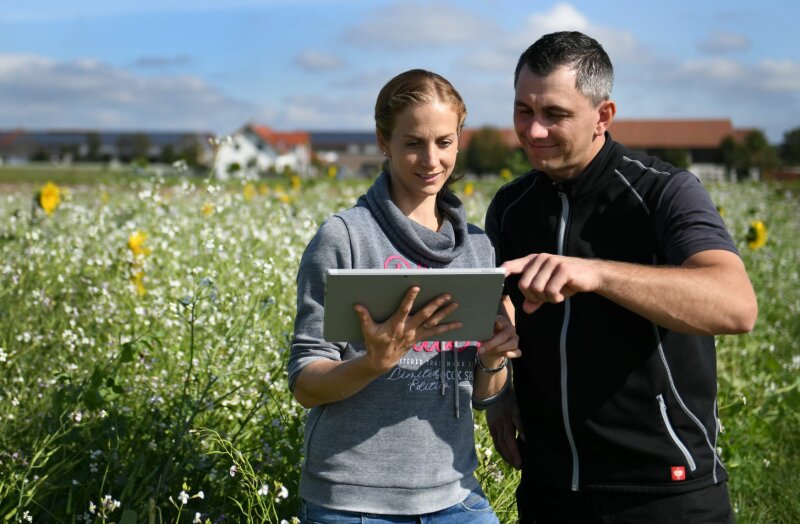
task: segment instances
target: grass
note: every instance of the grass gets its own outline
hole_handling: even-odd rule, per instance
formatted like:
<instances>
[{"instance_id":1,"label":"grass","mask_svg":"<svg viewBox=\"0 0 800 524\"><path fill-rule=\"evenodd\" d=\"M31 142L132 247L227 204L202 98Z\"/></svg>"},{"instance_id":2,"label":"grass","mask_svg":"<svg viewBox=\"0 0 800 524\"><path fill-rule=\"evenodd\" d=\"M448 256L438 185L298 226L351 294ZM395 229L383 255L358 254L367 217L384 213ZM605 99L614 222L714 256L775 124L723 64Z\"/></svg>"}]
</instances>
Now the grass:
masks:
<instances>
[{"instance_id":1,"label":"grass","mask_svg":"<svg viewBox=\"0 0 800 524\"><path fill-rule=\"evenodd\" d=\"M0 521L85 522L215 522L225 516L228 522L289 522L296 513L304 412L288 394L284 369L294 314L295 272L303 249L320 222L336 210L351 206L367 182L304 181L293 186L291 179L222 183L176 174L125 174L3 166L0 170ZM800 350L799 203L792 187L752 183L709 187L743 256L759 297L760 319L752 334L718 338L720 417L725 429L718 444L731 476L730 487L738 522L800 523ZM519 475L503 464L493 449L481 414L477 414L479 477L503 522L515 522L514 489ZM482 224L487 203L500 182L490 180L456 184L472 223ZM32 206L35 193L46 180L68 187L60 206L49 216ZM769 235L763 248L749 250L746 239L752 220L763 220ZM129 238L138 230L145 240L135 252L129 248Z\"/></svg>"}]
</instances>

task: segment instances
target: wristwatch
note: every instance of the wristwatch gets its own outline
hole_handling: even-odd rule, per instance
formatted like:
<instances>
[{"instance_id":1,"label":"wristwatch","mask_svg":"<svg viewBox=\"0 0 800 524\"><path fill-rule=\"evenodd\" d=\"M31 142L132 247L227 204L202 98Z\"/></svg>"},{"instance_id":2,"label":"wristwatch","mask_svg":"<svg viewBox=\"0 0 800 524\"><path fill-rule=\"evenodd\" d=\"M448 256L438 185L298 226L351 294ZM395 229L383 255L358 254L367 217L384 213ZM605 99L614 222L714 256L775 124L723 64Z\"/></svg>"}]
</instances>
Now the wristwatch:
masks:
<instances>
[{"instance_id":1,"label":"wristwatch","mask_svg":"<svg viewBox=\"0 0 800 524\"><path fill-rule=\"evenodd\" d=\"M496 373L501 371L507 366L509 361L507 357L503 357L502 363L498 366L493 368L489 368L485 367L481 360L479 355L476 355L476 358L479 369L485 373L490 374Z\"/></svg>"}]
</instances>

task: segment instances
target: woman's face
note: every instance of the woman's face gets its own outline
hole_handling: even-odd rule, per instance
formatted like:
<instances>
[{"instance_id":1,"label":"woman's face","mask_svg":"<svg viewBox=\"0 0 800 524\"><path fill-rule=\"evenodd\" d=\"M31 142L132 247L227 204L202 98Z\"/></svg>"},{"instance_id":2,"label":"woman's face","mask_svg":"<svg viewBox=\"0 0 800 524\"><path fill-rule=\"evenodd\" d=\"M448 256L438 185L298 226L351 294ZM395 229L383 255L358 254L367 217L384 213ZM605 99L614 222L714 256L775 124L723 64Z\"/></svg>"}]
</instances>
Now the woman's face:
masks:
<instances>
[{"instance_id":1,"label":"woman's face","mask_svg":"<svg viewBox=\"0 0 800 524\"><path fill-rule=\"evenodd\" d=\"M455 166L458 149L458 128L459 120L456 111L447 103L437 101L429 103L419 104L408 107L396 116L391 138L387 141L378 136L379 145L389 158L392 197L399 208L407 214L427 200L435 202L435 198L450 176Z\"/></svg>"}]
</instances>

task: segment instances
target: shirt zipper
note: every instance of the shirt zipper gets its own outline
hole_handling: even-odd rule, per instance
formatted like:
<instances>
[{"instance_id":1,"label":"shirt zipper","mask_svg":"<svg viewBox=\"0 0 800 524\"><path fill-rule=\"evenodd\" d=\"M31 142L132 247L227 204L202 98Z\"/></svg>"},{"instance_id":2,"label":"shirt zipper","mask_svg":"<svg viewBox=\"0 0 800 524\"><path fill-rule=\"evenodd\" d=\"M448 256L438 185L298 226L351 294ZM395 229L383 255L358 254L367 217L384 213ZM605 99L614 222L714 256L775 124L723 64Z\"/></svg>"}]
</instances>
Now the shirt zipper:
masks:
<instances>
[{"instance_id":1,"label":"shirt zipper","mask_svg":"<svg viewBox=\"0 0 800 524\"><path fill-rule=\"evenodd\" d=\"M690 471L694 472L697 468L696 464L687 447L680 439L677 435L669 420L666 403L661 393L657 397L662 418L670 437L673 442L683 455L689 467Z\"/></svg>"},{"instance_id":2,"label":"shirt zipper","mask_svg":"<svg viewBox=\"0 0 800 524\"><path fill-rule=\"evenodd\" d=\"M572 472L571 491L578 491L579 485L579 458L572 431L569 417L567 352L566 342L571 310L570 298L566 298L564 302L564 314L560 337L560 358L561 402L563 422L572 457ZM566 231L569 217L569 204L567 196L559 190L558 194L562 204L562 210L559 224L557 254L563 256Z\"/></svg>"}]
</instances>

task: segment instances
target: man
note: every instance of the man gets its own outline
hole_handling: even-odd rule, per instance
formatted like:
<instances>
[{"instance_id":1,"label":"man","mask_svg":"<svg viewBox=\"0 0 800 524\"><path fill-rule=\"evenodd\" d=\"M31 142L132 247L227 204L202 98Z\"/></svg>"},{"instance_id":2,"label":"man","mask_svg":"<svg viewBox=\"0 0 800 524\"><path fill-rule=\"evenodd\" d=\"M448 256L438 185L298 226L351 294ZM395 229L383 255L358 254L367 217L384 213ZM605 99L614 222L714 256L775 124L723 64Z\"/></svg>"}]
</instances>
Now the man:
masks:
<instances>
[{"instance_id":1,"label":"man","mask_svg":"<svg viewBox=\"0 0 800 524\"><path fill-rule=\"evenodd\" d=\"M715 334L749 332L758 316L755 295L741 259L712 201L696 177L657 158L634 152L613 141L608 131L617 109L610 97L613 80L612 64L599 42L575 31L544 35L521 55L515 73L514 126L533 170L500 189L489 208L485 225L507 274L507 289L514 306L522 356L514 361L514 393L487 414L496 448L507 461L523 470L517 498L521 522L733 522L725 471L717 452Z\"/></svg>"}]
</instances>

